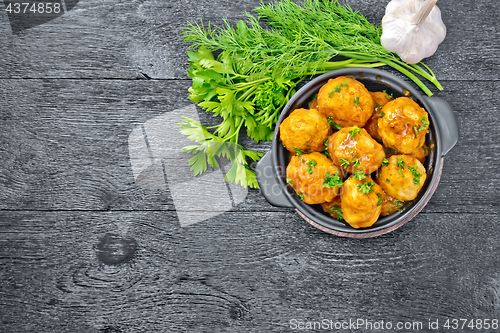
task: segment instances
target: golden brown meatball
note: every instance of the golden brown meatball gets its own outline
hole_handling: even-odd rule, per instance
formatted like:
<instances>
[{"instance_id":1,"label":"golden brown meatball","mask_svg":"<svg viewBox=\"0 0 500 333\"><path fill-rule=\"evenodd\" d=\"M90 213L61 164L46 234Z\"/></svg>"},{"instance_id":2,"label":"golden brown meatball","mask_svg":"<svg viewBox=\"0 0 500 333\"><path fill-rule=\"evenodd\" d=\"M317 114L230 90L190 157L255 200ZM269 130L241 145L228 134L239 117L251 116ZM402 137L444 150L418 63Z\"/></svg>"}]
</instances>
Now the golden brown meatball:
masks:
<instances>
[{"instance_id":1,"label":"golden brown meatball","mask_svg":"<svg viewBox=\"0 0 500 333\"><path fill-rule=\"evenodd\" d=\"M383 198L383 189L369 177L358 174L359 175L351 175L344 183L341 195L341 206L344 220L355 228L364 228L373 225L377 220L380 215Z\"/></svg>"},{"instance_id":2,"label":"golden brown meatball","mask_svg":"<svg viewBox=\"0 0 500 333\"><path fill-rule=\"evenodd\" d=\"M343 217L341 207L341 203L340 196L337 196L330 202L321 203L322 209L323 207L324 212L328 213L331 217L340 221L342 221Z\"/></svg>"},{"instance_id":3,"label":"golden brown meatball","mask_svg":"<svg viewBox=\"0 0 500 333\"><path fill-rule=\"evenodd\" d=\"M318 103L319 111L328 117L332 117L334 122L343 127L348 126L354 126L363 127L366 123L373 113L373 99L368 91L362 83L352 78L341 76L330 80L319 89L318 98Z\"/></svg>"},{"instance_id":4,"label":"golden brown meatball","mask_svg":"<svg viewBox=\"0 0 500 333\"><path fill-rule=\"evenodd\" d=\"M322 154L317 152L307 154L303 154L299 156L293 156L286 169L287 181L292 186L295 191L302 199L306 204L318 204L332 201L338 194L342 185L342 181L339 168L334 165L332 161Z\"/></svg>"},{"instance_id":5,"label":"golden brown meatball","mask_svg":"<svg viewBox=\"0 0 500 333\"><path fill-rule=\"evenodd\" d=\"M356 170L361 170L368 174L372 173L380 167L385 155L383 147L370 136L365 129L357 127L345 127L340 130L332 134L328 139L328 147L329 155L335 165L339 166L345 171L352 173Z\"/></svg>"},{"instance_id":6,"label":"golden brown meatball","mask_svg":"<svg viewBox=\"0 0 500 333\"><path fill-rule=\"evenodd\" d=\"M382 142L382 137L378 133L378 120L381 115L381 111L383 106L391 100L392 100L392 97L387 95L385 92L370 92L371 95L374 102L374 112L364 127L367 131L373 138L379 142Z\"/></svg>"},{"instance_id":7,"label":"golden brown meatball","mask_svg":"<svg viewBox=\"0 0 500 333\"><path fill-rule=\"evenodd\" d=\"M382 137L384 145L404 154L410 154L423 145L425 141L425 136L428 131L429 124L427 112L411 99L406 97L400 97L387 103L382 109L383 116L378 118L378 134Z\"/></svg>"},{"instance_id":8,"label":"golden brown meatball","mask_svg":"<svg viewBox=\"0 0 500 333\"><path fill-rule=\"evenodd\" d=\"M385 192L392 197L401 201L409 201L416 198L426 179L426 170L420 161L413 157L408 155L393 155L388 160L388 165L382 166L378 176L378 182Z\"/></svg>"},{"instance_id":9,"label":"golden brown meatball","mask_svg":"<svg viewBox=\"0 0 500 333\"><path fill-rule=\"evenodd\" d=\"M383 216L387 216L392 214L400 210L403 204L403 202L396 199L385 193L383 195L383 200L381 210L381 215Z\"/></svg>"},{"instance_id":10,"label":"golden brown meatball","mask_svg":"<svg viewBox=\"0 0 500 333\"><path fill-rule=\"evenodd\" d=\"M280 126L280 138L287 150L294 152L312 152L314 151L319 152L324 150L324 142L332 132L331 127L328 122L326 117L317 110L313 109L296 109L285 119L283 121Z\"/></svg>"}]
</instances>

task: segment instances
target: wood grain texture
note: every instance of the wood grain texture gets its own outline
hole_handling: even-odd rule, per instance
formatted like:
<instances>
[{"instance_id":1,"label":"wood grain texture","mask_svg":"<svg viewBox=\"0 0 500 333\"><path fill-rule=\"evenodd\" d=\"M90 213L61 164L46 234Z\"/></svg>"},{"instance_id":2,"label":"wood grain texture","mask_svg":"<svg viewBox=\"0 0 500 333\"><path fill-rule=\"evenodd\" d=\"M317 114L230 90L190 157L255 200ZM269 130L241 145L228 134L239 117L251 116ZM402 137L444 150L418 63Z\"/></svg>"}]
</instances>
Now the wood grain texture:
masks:
<instances>
[{"instance_id":1,"label":"wood grain texture","mask_svg":"<svg viewBox=\"0 0 500 333\"><path fill-rule=\"evenodd\" d=\"M355 240L333 237L311 227L293 213L271 212L254 213L228 212L224 217L186 228L178 228L172 212L2 212L0 219L2 275L4 283L0 291L2 310L3 332L48 331L101 332L112 329L123 332L163 331L176 332L286 332L291 319L307 320L360 318L394 320L423 320L458 316L488 318L500 315L499 234L496 220L475 221L474 214L423 214L393 233L369 240ZM99 260L102 241L108 238L135 241L137 246L133 256L107 264ZM119 259L123 249L116 245L110 253Z\"/></svg>"},{"instance_id":2,"label":"wood grain texture","mask_svg":"<svg viewBox=\"0 0 500 333\"><path fill-rule=\"evenodd\" d=\"M5 11L0 11L0 45L5 46L0 61L0 78L142 78L185 79L185 68L187 64L186 47L180 36L188 21L221 25L223 17L233 23L244 17L243 12L249 12L260 4L260 0L242 1L167 1L147 0L124 2L113 0L100 1L90 0L79 2L75 8L63 16L43 25L28 30L19 35L12 35ZM498 30L499 9L491 0L470 0L457 2L444 1L439 3L444 22L447 26L447 38L440 46L437 53L426 61L441 80L499 79L495 72L500 65L498 57L491 56L500 52L500 34ZM371 1L352 0L348 3L355 10L363 14L374 24L378 24L382 19L387 1Z\"/></svg>"},{"instance_id":3,"label":"wood grain texture","mask_svg":"<svg viewBox=\"0 0 500 333\"><path fill-rule=\"evenodd\" d=\"M187 21L220 24L225 16L233 23L259 4L260 0L236 1L81 0L74 9L57 19L13 36L5 12L0 10L0 237L0 332L256 332L291 332L290 319L304 321L364 319L374 321L421 321L426 329L428 320L455 318L500 318L500 206L499 187L500 111L497 103L500 41L497 3L491 0L444 1L438 3L449 33L435 55L426 60L446 89L435 94L449 102L456 115L460 133L459 143L445 156L442 176L437 190L424 210L401 228L380 237L361 240L334 237L311 226L292 210L270 206L257 190L250 190L244 201L231 210L191 226L181 227L169 188L148 191L135 185L127 143L132 130L163 113L189 105L186 46L180 39L181 28ZM387 2L350 0L349 5L367 16L371 22L380 22ZM243 138L243 145L265 153L270 143L257 144ZM199 110L200 119L206 124L216 124L219 120ZM363 328L348 332L381 332Z\"/></svg>"}]
</instances>

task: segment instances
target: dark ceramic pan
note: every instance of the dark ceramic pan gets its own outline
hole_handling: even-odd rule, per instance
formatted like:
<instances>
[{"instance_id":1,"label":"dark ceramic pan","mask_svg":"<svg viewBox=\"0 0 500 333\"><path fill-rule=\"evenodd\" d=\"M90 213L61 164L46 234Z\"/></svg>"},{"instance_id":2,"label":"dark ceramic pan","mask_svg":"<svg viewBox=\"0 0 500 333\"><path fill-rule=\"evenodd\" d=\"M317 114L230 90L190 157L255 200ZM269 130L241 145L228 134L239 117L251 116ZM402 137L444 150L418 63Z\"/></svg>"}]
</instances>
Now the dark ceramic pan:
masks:
<instances>
[{"instance_id":1,"label":"dark ceramic pan","mask_svg":"<svg viewBox=\"0 0 500 333\"><path fill-rule=\"evenodd\" d=\"M270 204L282 207L295 208L298 214L315 227L334 235L356 238L365 238L377 236L394 230L406 223L421 211L430 199L439 183L443 166L443 157L451 150L458 140L458 129L456 120L450 105L440 98L424 96L407 82L383 70L366 68L346 68L327 73L317 77L297 91L284 108L276 125L271 150L263 156L256 166L256 175L262 193ZM396 97L405 96L412 98L428 112L430 123L426 142L430 149L429 155L424 164L427 171L427 178L417 198L410 202L406 202L400 211L389 216L379 218L377 222L369 228L355 229L332 218L322 210L320 205L306 205L286 182L286 169L288 162L288 152L279 141L279 127L281 123L291 112L297 108L305 106L318 91L329 79L338 76L345 76L352 77L360 81L371 91L380 91L385 90Z\"/></svg>"}]
</instances>

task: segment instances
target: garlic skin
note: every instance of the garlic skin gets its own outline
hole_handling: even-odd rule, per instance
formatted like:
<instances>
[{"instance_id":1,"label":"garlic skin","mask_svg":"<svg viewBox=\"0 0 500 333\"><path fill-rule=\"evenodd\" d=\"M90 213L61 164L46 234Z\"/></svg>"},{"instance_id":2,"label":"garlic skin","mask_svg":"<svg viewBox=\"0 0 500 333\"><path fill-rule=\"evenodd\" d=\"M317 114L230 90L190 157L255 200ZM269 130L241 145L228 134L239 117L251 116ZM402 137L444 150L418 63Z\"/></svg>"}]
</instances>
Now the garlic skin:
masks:
<instances>
[{"instance_id":1,"label":"garlic skin","mask_svg":"<svg viewBox=\"0 0 500 333\"><path fill-rule=\"evenodd\" d=\"M403 61L410 64L414 64L434 54L438 46L444 39L446 35L446 28L441 18L441 13L438 7L435 5L437 0L392 0L387 4L385 15L382 20L382 30L381 43L387 50L398 54Z\"/></svg>"}]
</instances>

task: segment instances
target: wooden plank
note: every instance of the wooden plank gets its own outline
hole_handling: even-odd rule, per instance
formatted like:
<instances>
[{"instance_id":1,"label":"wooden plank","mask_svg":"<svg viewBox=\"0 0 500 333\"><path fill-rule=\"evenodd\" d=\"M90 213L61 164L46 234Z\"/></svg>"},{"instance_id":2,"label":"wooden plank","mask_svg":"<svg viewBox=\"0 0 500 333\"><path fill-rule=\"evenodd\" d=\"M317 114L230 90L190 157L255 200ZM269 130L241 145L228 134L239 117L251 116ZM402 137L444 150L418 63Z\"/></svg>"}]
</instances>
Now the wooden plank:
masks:
<instances>
[{"instance_id":1,"label":"wooden plank","mask_svg":"<svg viewBox=\"0 0 500 333\"><path fill-rule=\"evenodd\" d=\"M136 331L203 332L289 332L291 319L306 321L364 319L374 321L424 321L451 318L497 318L499 309L500 275L499 269L500 231L496 214L482 214L483 219L477 219L478 214L422 214L395 232L373 239L357 240L334 237L314 229L293 213L273 212L252 213L230 212L209 222L181 228L173 222L173 212L0 212L0 270L3 280L0 296L2 330L10 332L37 331L73 331L77 332Z\"/></svg>"},{"instance_id":2,"label":"wooden plank","mask_svg":"<svg viewBox=\"0 0 500 333\"><path fill-rule=\"evenodd\" d=\"M190 81L70 80L2 80L0 84L0 108L2 112L0 139L3 143L0 149L1 164L0 169L0 208L14 210L174 210L169 190L146 190L136 186L132 172L127 143L131 131L145 122L173 109L188 105L187 92ZM500 126L496 101L499 87L481 82L448 81L446 92L439 95L449 101L456 113L460 131L460 143L446 156L440 185L425 212L498 212L497 190L500 180L496 167L500 162L497 152L499 147L498 130ZM267 204L256 190L251 190L244 202L236 208L245 211L284 211ZM269 143L256 145L248 140L243 144L261 151L267 151ZM207 114L201 113L201 119L216 123ZM178 168L187 168L184 161Z\"/></svg>"},{"instance_id":3,"label":"wooden plank","mask_svg":"<svg viewBox=\"0 0 500 333\"><path fill-rule=\"evenodd\" d=\"M4 11L0 11L0 45L4 46L0 51L0 78L137 78L186 79L185 69L187 65L186 44L182 42L180 35L187 22L210 22L215 25L221 25L224 17L234 24L244 17L242 12L248 12L259 5L260 0L242 1L220 1L214 2L203 0L191 2L148 1L128 2L88 0L79 2L75 8L59 18L16 35L12 34L7 15ZM426 61L440 80L488 79L496 80L498 76L499 60L495 55L500 53L500 36L496 28L499 14L497 6L489 0L475 0L477 1L439 2L443 18L449 33L435 55ZM353 9L364 14L374 25L381 21L387 2L353 0L348 2Z\"/></svg>"}]
</instances>

